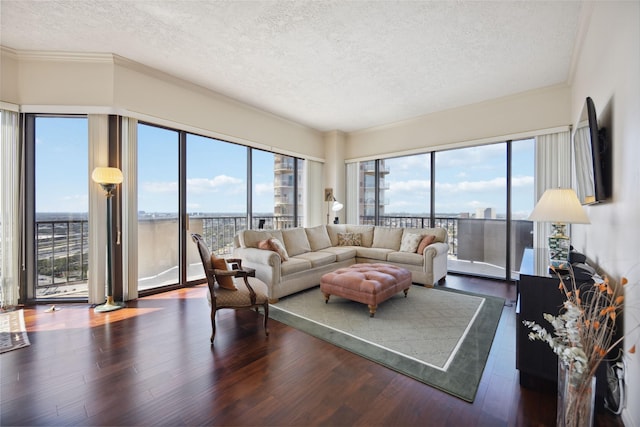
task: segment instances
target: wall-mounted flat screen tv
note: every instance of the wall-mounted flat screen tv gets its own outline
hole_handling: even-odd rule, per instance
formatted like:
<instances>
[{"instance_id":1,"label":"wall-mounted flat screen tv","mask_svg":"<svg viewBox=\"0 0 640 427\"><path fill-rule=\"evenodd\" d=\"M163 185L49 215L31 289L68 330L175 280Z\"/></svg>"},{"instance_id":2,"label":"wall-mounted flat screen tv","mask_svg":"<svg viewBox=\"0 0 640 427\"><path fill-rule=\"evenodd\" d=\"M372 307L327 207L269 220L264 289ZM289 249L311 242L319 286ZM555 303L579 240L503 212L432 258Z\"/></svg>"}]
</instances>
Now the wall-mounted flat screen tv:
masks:
<instances>
[{"instance_id":1,"label":"wall-mounted flat screen tv","mask_svg":"<svg viewBox=\"0 0 640 427\"><path fill-rule=\"evenodd\" d=\"M578 122L573 133L574 162L576 182L574 186L579 199L583 205L597 203L607 199L610 195L610 176L611 172L609 167L610 151L605 138L605 129L598 126L594 103L591 98L587 97Z\"/></svg>"}]
</instances>

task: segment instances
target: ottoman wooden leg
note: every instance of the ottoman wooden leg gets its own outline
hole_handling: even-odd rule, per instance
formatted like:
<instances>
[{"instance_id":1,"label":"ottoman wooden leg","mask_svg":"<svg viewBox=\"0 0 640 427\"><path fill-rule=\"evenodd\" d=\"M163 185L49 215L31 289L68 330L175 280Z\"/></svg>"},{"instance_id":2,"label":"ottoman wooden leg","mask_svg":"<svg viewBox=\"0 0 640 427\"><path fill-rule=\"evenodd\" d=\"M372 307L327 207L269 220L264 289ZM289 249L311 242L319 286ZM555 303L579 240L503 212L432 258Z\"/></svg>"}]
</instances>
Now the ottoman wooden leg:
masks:
<instances>
[{"instance_id":1,"label":"ottoman wooden leg","mask_svg":"<svg viewBox=\"0 0 640 427\"><path fill-rule=\"evenodd\" d=\"M325 303L328 303L330 298L330 294L328 293L324 293L325 299Z\"/></svg>"},{"instance_id":2,"label":"ottoman wooden leg","mask_svg":"<svg viewBox=\"0 0 640 427\"><path fill-rule=\"evenodd\" d=\"M374 317L375 313L377 309L377 305L368 305L370 313L370 317Z\"/></svg>"},{"instance_id":3,"label":"ottoman wooden leg","mask_svg":"<svg viewBox=\"0 0 640 427\"><path fill-rule=\"evenodd\" d=\"M406 299L409 289L405 289L404 291L404 295Z\"/></svg>"}]
</instances>

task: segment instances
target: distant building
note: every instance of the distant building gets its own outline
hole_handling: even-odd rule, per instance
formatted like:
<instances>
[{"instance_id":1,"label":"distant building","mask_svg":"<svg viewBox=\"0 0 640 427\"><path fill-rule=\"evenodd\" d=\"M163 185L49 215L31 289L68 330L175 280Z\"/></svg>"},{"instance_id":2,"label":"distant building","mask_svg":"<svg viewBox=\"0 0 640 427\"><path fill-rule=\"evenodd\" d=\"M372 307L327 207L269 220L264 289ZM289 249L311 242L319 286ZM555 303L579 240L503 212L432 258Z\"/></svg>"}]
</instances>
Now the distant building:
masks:
<instances>
[{"instance_id":1,"label":"distant building","mask_svg":"<svg viewBox=\"0 0 640 427\"><path fill-rule=\"evenodd\" d=\"M364 219L363 224L368 220L373 220L375 214L376 202L375 161L360 162L359 171L360 194L359 201L359 216ZM379 180L378 207L380 216L385 216L385 207L388 203L385 196L385 192L389 189L389 185L385 182L385 178L390 172L389 168L385 163L385 159L379 160Z\"/></svg>"},{"instance_id":2,"label":"distant building","mask_svg":"<svg viewBox=\"0 0 640 427\"><path fill-rule=\"evenodd\" d=\"M476 219L496 219L496 217L495 208L477 208L476 211Z\"/></svg>"},{"instance_id":3,"label":"distant building","mask_svg":"<svg viewBox=\"0 0 640 427\"><path fill-rule=\"evenodd\" d=\"M294 183L295 175L295 158L288 156L274 154L274 220L273 229L293 228L295 224L294 219L296 201L298 206L298 215L301 216L303 211L302 192L300 187L298 194L298 201L295 200ZM300 184L303 172L303 167L298 167L298 182Z\"/></svg>"}]
</instances>

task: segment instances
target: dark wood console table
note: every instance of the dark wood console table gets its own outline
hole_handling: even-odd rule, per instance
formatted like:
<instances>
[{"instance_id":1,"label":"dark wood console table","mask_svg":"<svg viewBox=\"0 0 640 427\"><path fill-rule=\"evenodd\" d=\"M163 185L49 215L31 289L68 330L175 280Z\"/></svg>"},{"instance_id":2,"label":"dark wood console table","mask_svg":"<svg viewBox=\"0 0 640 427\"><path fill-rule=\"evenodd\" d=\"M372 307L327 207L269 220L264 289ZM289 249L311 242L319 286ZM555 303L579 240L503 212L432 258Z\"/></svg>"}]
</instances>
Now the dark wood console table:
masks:
<instances>
[{"instance_id":1,"label":"dark wood console table","mask_svg":"<svg viewBox=\"0 0 640 427\"><path fill-rule=\"evenodd\" d=\"M529 340L528 336L530 329L521 322L525 320L533 321L546 328L550 333L554 329L543 317L544 312L557 316L563 303L563 294L558 288L560 278L548 272L548 266L546 250L542 249L525 248L520 273L520 278L517 283L516 322L516 367L519 371L520 385L527 388L557 390L557 369L558 359L547 343L538 340L534 341ZM602 408L607 385L605 363L599 366L597 374L596 399L598 408Z\"/></svg>"}]
</instances>

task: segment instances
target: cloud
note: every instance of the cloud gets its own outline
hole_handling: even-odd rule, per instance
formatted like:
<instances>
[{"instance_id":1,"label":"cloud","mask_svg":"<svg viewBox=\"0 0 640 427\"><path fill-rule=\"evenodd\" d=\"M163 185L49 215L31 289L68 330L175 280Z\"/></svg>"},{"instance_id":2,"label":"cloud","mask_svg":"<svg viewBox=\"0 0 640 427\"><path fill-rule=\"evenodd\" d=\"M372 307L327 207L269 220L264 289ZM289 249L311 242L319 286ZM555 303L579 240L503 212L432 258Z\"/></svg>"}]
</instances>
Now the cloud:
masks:
<instances>
[{"instance_id":1,"label":"cloud","mask_svg":"<svg viewBox=\"0 0 640 427\"><path fill-rule=\"evenodd\" d=\"M141 190L148 193L173 193L177 194L178 190L178 186L177 182L143 182L140 186Z\"/></svg>"},{"instance_id":2,"label":"cloud","mask_svg":"<svg viewBox=\"0 0 640 427\"><path fill-rule=\"evenodd\" d=\"M259 183L255 185L255 189L254 190L257 195L273 195L274 191L274 189L273 182L269 182L265 183Z\"/></svg>"},{"instance_id":3,"label":"cloud","mask_svg":"<svg viewBox=\"0 0 640 427\"><path fill-rule=\"evenodd\" d=\"M191 194L202 194L219 192L224 191L230 193L236 193L245 191L244 181L241 179L225 175L217 175L213 179L203 178L193 178L187 179L187 191ZM175 181L162 182L158 181L156 182L143 182L140 186L143 191L150 193L178 193L178 183Z\"/></svg>"},{"instance_id":4,"label":"cloud","mask_svg":"<svg viewBox=\"0 0 640 427\"><path fill-rule=\"evenodd\" d=\"M429 191L430 187L430 180L409 180L407 181L403 181L391 182L389 185L389 191L396 193L408 192L425 191Z\"/></svg>"},{"instance_id":5,"label":"cloud","mask_svg":"<svg viewBox=\"0 0 640 427\"><path fill-rule=\"evenodd\" d=\"M453 183L440 183L436 182L436 196L440 190L452 193L472 192L487 191L491 191L499 189L506 189L506 177L497 177L490 180L476 181L464 181Z\"/></svg>"}]
</instances>

